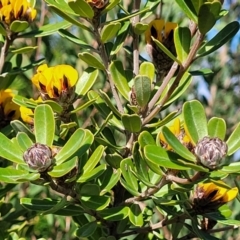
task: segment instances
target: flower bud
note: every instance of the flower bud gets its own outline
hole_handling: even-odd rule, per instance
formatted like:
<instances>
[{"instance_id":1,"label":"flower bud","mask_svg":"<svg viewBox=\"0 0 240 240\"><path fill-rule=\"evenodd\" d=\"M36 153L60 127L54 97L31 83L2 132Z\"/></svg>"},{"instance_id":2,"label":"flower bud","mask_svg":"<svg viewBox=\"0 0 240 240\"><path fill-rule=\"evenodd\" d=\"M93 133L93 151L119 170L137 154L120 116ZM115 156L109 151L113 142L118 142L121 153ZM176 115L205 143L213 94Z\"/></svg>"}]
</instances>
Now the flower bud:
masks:
<instances>
[{"instance_id":1,"label":"flower bud","mask_svg":"<svg viewBox=\"0 0 240 240\"><path fill-rule=\"evenodd\" d=\"M205 137L199 141L196 146L194 151L199 161L203 165L210 169L216 169L219 165L227 153L228 148L226 143L220 139L216 137L216 138Z\"/></svg>"},{"instance_id":2,"label":"flower bud","mask_svg":"<svg viewBox=\"0 0 240 240\"><path fill-rule=\"evenodd\" d=\"M24 161L28 164L29 168L36 170L39 172L43 172L47 170L53 163L53 158L51 149L47 146L43 144L37 143L35 143L35 144L25 151L23 157Z\"/></svg>"}]
</instances>

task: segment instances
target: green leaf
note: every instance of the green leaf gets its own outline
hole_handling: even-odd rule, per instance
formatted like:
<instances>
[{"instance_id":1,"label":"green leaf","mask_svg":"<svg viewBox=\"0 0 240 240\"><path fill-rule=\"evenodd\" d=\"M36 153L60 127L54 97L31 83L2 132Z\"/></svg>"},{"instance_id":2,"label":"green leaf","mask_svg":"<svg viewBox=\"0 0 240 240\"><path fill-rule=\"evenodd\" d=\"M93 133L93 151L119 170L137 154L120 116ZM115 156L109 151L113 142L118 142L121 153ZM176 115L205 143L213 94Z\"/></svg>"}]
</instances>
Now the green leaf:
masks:
<instances>
[{"instance_id":1,"label":"green leaf","mask_svg":"<svg viewBox=\"0 0 240 240\"><path fill-rule=\"evenodd\" d=\"M50 106L55 113L61 113L63 111L63 107L59 104L56 102L52 100L46 100L43 102L38 103L39 105L42 104L46 104Z\"/></svg>"},{"instance_id":2,"label":"green leaf","mask_svg":"<svg viewBox=\"0 0 240 240\"><path fill-rule=\"evenodd\" d=\"M116 116L121 117L121 114L118 110L114 105L113 102L105 92L101 90L99 90L100 95L107 105L112 111Z\"/></svg>"},{"instance_id":3,"label":"green leaf","mask_svg":"<svg viewBox=\"0 0 240 240\"><path fill-rule=\"evenodd\" d=\"M183 115L184 119L185 129L192 140L195 144L204 137L208 135L207 122L203 106L202 105L199 101L195 100L187 102L183 104Z\"/></svg>"},{"instance_id":4,"label":"green leaf","mask_svg":"<svg viewBox=\"0 0 240 240\"><path fill-rule=\"evenodd\" d=\"M122 25L119 31L118 32L117 37L115 41L110 54L111 56L117 54L124 44L124 42L129 32L130 24L130 22L128 21L124 21L126 22L121 23Z\"/></svg>"},{"instance_id":5,"label":"green leaf","mask_svg":"<svg viewBox=\"0 0 240 240\"><path fill-rule=\"evenodd\" d=\"M85 62L90 66L101 70L105 70L105 68L102 62L96 57L92 54L87 52L82 52L84 53L79 53L78 56L81 60Z\"/></svg>"},{"instance_id":6,"label":"green leaf","mask_svg":"<svg viewBox=\"0 0 240 240\"><path fill-rule=\"evenodd\" d=\"M15 120L10 123L12 127L15 131L16 133L21 132L23 132L27 134L29 138L33 141L35 141L35 137L33 133L21 122L19 120Z\"/></svg>"},{"instance_id":7,"label":"green leaf","mask_svg":"<svg viewBox=\"0 0 240 240\"><path fill-rule=\"evenodd\" d=\"M130 208L129 215L129 219L131 223L135 226L141 227L142 225L143 227L143 218L142 211L139 206L138 204L132 204Z\"/></svg>"},{"instance_id":8,"label":"green leaf","mask_svg":"<svg viewBox=\"0 0 240 240\"><path fill-rule=\"evenodd\" d=\"M102 14L104 14L111 10L113 8L121 2L121 0L109 0L109 2L106 6L106 9L105 7L101 13Z\"/></svg>"},{"instance_id":9,"label":"green leaf","mask_svg":"<svg viewBox=\"0 0 240 240\"><path fill-rule=\"evenodd\" d=\"M156 144L154 139L152 135L148 132L146 131L142 131L144 132L141 132L138 138L138 141L141 147L142 148L147 145L154 145Z\"/></svg>"},{"instance_id":10,"label":"green leaf","mask_svg":"<svg viewBox=\"0 0 240 240\"><path fill-rule=\"evenodd\" d=\"M135 24L133 28L135 34L140 35L144 33L148 28L149 25L144 23L139 22Z\"/></svg>"},{"instance_id":11,"label":"green leaf","mask_svg":"<svg viewBox=\"0 0 240 240\"><path fill-rule=\"evenodd\" d=\"M78 178L77 182L86 183L84 182L90 181L96 179L100 176L106 171L107 167L107 165L106 164L102 164L100 165L92 170L92 171L89 172L89 171L80 176L80 178Z\"/></svg>"},{"instance_id":12,"label":"green leaf","mask_svg":"<svg viewBox=\"0 0 240 240\"><path fill-rule=\"evenodd\" d=\"M115 153L113 154L107 154L105 157L106 162L112 167L116 169L120 168L120 164L123 158L119 154Z\"/></svg>"},{"instance_id":13,"label":"green leaf","mask_svg":"<svg viewBox=\"0 0 240 240\"><path fill-rule=\"evenodd\" d=\"M99 74L99 73L98 69L91 68L86 68L78 81L76 85L76 89L75 92L80 96L85 96L87 93L91 88L96 81Z\"/></svg>"},{"instance_id":14,"label":"green leaf","mask_svg":"<svg viewBox=\"0 0 240 240\"><path fill-rule=\"evenodd\" d=\"M68 4L71 9L78 15L81 17L85 17L91 19L92 19L94 15L94 12L92 8L86 1L82 0L68 0Z\"/></svg>"},{"instance_id":15,"label":"green leaf","mask_svg":"<svg viewBox=\"0 0 240 240\"><path fill-rule=\"evenodd\" d=\"M20 200L20 204L25 208L31 211L42 212L48 211L48 210L52 209L55 205L59 203L60 202L52 199L41 199L43 200L37 199L25 198L21 198ZM77 216L81 214L83 214L83 208L78 205L73 205L71 202L71 205L65 204L67 205L66 207L59 210L54 213L55 215L70 216Z\"/></svg>"},{"instance_id":16,"label":"green leaf","mask_svg":"<svg viewBox=\"0 0 240 240\"><path fill-rule=\"evenodd\" d=\"M47 210L42 213L43 215L52 214L65 207L71 203L69 202L67 202L67 196L64 196L57 204L48 210Z\"/></svg>"},{"instance_id":17,"label":"green leaf","mask_svg":"<svg viewBox=\"0 0 240 240\"><path fill-rule=\"evenodd\" d=\"M227 143L228 147L228 156L232 155L235 152L240 148L240 123L239 123L232 133L228 139L226 143Z\"/></svg>"},{"instance_id":18,"label":"green leaf","mask_svg":"<svg viewBox=\"0 0 240 240\"><path fill-rule=\"evenodd\" d=\"M141 120L138 114L133 114L131 115L127 114L123 114L122 117L122 122L126 130L133 133L139 132L141 130L142 124Z\"/></svg>"},{"instance_id":19,"label":"green leaf","mask_svg":"<svg viewBox=\"0 0 240 240\"><path fill-rule=\"evenodd\" d=\"M76 167L77 167L78 162L78 158L77 156L65 162L60 164L61 165L54 166L53 170L47 173L52 177L57 178L61 177L65 175L75 168Z\"/></svg>"},{"instance_id":20,"label":"green leaf","mask_svg":"<svg viewBox=\"0 0 240 240\"><path fill-rule=\"evenodd\" d=\"M26 38L27 37L39 37L48 36L56 32L60 29L65 29L71 26L71 25L72 24L67 21L58 21L60 22L48 24L41 27L36 30L31 31L18 36Z\"/></svg>"},{"instance_id":21,"label":"green leaf","mask_svg":"<svg viewBox=\"0 0 240 240\"><path fill-rule=\"evenodd\" d=\"M178 59L182 62L183 62L187 59L189 51L190 51L191 39L191 34L189 28L185 27L177 27L174 31L174 42L177 54Z\"/></svg>"},{"instance_id":22,"label":"green leaf","mask_svg":"<svg viewBox=\"0 0 240 240\"><path fill-rule=\"evenodd\" d=\"M170 58L174 61L178 63L180 65L181 65L181 61L171 53L171 51L166 48L163 44L164 43L162 43L156 39L152 37L152 39L157 46L161 50Z\"/></svg>"},{"instance_id":23,"label":"green leaf","mask_svg":"<svg viewBox=\"0 0 240 240\"><path fill-rule=\"evenodd\" d=\"M240 162L235 162L231 163L227 166L223 166L219 171L221 172L228 173L235 173L240 172Z\"/></svg>"},{"instance_id":24,"label":"green leaf","mask_svg":"<svg viewBox=\"0 0 240 240\"><path fill-rule=\"evenodd\" d=\"M0 155L1 157L11 161L15 163L21 164L25 164L25 162L23 160L23 152L18 145L15 144L11 141L4 135L1 132L0 135Z\"/></svg>"},{"instance_id":25,"label":"green leaf","mask_svg":"<svg viewBox=\"0 0 240 240\"><path fill-rule=\"evenodd\" d=\"M27 134L23 132L19 132L16 137L19 145L21 147L22 151L25 151L33 145L33 142L32 141Z\"/></svg>"},{"instance_id":26,"label":"green leaf","mask_svg":"<svg viewBox=\"0 0 240 240\"><path fill-rule=\"evenodd\" d=\"M162 134L163 132L164 137L167 142L172 148L172 149L182 157L190 161L195 162L196 162L196 157L181 143L178 139L168 128L164 126L162 129Z\"/></svg>"},{"instance_id":27,"label":"green leaf","mask_svg":"<svg viewBox=\"0 0 240 240\"><path fill-rule=\"evenodd\" d=\"M82 226L76 230L75 235L79 238L87 238L92 236L96 230L98 226L98 224L94 221L95 222L90 222Z\"/></svg>"},{"instance_id":28,"label":"green leaf","mask_svg":"<svg viewBox=\"0 0 240 240\"><path fill-rule=\"evenodd\" d=\"M147 159L151 162L158 165L159 166L167 168L181 170L186 170L190 168L185 166L182 163L178 162L178 155L177 155L174 153L166 150L159 146L148 145L144 147L144 154Z\"/></svg>"},{"instance_id":29,"label":"green leaf","mask_svg":"<svg viewBox=\"0 0 240 240\"><path fill-rule=\"evenodd\" d=\"M128 206L119 206L117 207L112 207L108 209L104 209L104 210L98 212L99 215L104 219L108 221L119 221L126 218L129 214L130 209L129 208Z\"/></svg>"},{"instance_id":30,"label":"green leaf","mask_svg":"<svg viewBox=\"0 0 240 240\"><path fill-rule=\"evenodd\" d=\"M29 27L29 23L26 21L22 21L16 20L12 22L10 26L10 30L13 32L21 32L25 30Z\"/></svg>"},{"instance_id":31,"label":"green leaf","mask_svg":"<svg viewBox=\"0 0 240 240\"><path fill-rule=\"evenodd\" d=\"M136 178L133 174L131 170L135 169L134 168L132 160L129 158L122 160L120 166L122 173L123 176L126 181L130 187L134 189L136 191L138 191L138 183Z\"/></svg>"},{"instance_id":32,"label":"green leaf","mask_svg":"<svg viewBox=\"0 0 240 240\"><path fill-rule=\"evenodd\" d=\"M86 30L90 32L92 32L91 29L79 21L78 21L65 12L65 8L63 12L61 9L57 8L54 6L50 5L49 8L51 9L58 15L64 19L67 20L67 21L69 25L73 24L82 29ZM62 31L61 33L63 34Z\"/></svg>"},{"instance_id":33,"label":"green leaf","mask_svg":"<svg viewBox=\"0 0 240 240\"><path fill-rule=\"evenodd\" d=\"M58 166L69 158L74 155L74 153L78 151L78 157L79 157L86 152L92 143L94 138L94 137L90 131L88 130L80 129L80 128L75 131L67 142L58 153L55 157L55 159Z\"/></svg>"},{"instance_id":34,"label":"green leaf","mask_svg":"<svg viewBox=\"0 0 240 240\"><path fill-rule=\"evenodd\" d=\"M143 62L140 66L139 73L140 75L144 75L148 77L151 81L151 83L153 82L155 75L155 68L153 64L154 63L147 62Z\"/></svg>"},{"instance_id":35,"label":"green leaf","mask_svg":"<svg viewBox=\"0 0 240 240\"><path fill-rule=\"evenodd\" d=\"M104 26L104 27L101 32L101 39L103 43L105 43L109 40L115 37L116 37L116 36L118 32L121 27L121 23L111 23L109 24Z\"/></svg>"},{"instance_id":36,"label":"green leaf","mask_svg":"<svg viewBox=\"0 0 240 240\"><path fill-rule=\"evenodd\" d=\"M45 0L45 2L47 2L49 6L54 6L54 7L64 11L67 14L76 15L73 10L68 6L70 5L68 5L66 0Z\"/></svg>"},{"instance_id":37,"label":"green leaf","mask_svg":"<svg viewBox=\"0 0 240 240\"><path fill-rule=\"evenodd\" d=\"M197 23L197 14L194 8L194 6L191 0L176 0L176 2L182 10L187 16L190 19L196 23ZM194 3L195 0L193 0Z\"/></svg>"},{"instance_id":38,"label":"green leaf","mask_svg":"<svg viewBox=\"0 0 240 240\"><path fill-rule=\"evenodd\" d=\"M91 156L88 160L86 164L83 167L83 174L89 172L93 170L94 168L99 162L104 152L104 146L100 145L95 149L95 150Z\"/></svg>"},{"instance_id":39,"label":"green leaf","mask_svg":"<svg viewBox=\"0 0 240 240\"><path fill-rule=\"evenodd\" d=\"M119 169L113 171L113 169L111 168L107 168L107 169L104 173L102 177L103 177L101 186L101 190L100 195L104 195L105 193L110 192L111 189L117 184L120 179L121 175L121 170Z\"/></svg>"},{"instance_id":40,"label":"green leaf","mask_svg":"<svg viewBox=\"0 0 240 240\"><path fill-rule=\"evenodd\" d=\"M199 10L198 17L198 24L199 30L202 34L206 34L208 31L212 29L212 28L215 24L219 16L222 5L220 2L221 1L215 1L213 2L206 2L201 5ZM206 20L207 18L207 22Z\"/></svg>"},{"instance_id":41,"label":"green leaf","mask_svg":"<svg viewBox=\"0 0 240 240\"><path fill-rule=\"evenodd\" d=\"M35 108L34 115L34 129L36 137L36 142L39 143L49 145L47 146L51 147L53 142L55 131L55 127L54 114L50 106L43 104L44 105L39 105Z\"/></svg>"},{"instance_id":42,"label":"green leaf","mask_svg":"<svg viewBox=\"0 0 240 240\"><path fill-rule=\"evenodd\" d=\"M10 183L17 184L15 183L27 182L36 180L40 178L40 174L38 173L29 173L29 172L24 170L20 170L8 168L0 168L0 180L1 182Z\"/></svg>"},{"instance_id":43,"label":"green leaf","mask_svg":"<svg viewBox=\"0 0 240 240\"><path fill-rule=\"evenodd\" d=\"M128 85L127 78L126 80L125 72L123 68L123 65L121 61L113 61L110 65L109 69L112 76L112 78L116 87L123 97L127 100L129 100L129 95L130 89Z\"/></svg>"},{"instance_id":44,"label":"green leaf","mask_svg":"<svg viewBox=\"0 0 240 240\"><path fill-rule=\"evenodd\" d=\"M85 184L81 187L80 191L80 195L83 196L99 196L100 192L100 188L99 185L95 184Z\"/></svg>"},{"instance_id":45,"label":"green leaf","mask_svg":"<svg viewBox=\"0 0 240 240\"><path fill-rule=\"evenodd\" d=\"M81 105L70 112L70 114L76 113L84 109L89 107L90 106L95 103L95 99L88 101L82 105ZM76 124L76 122L74 126L78 125Z\"/></svg>"},{"instance_id":46,"label":"green leaf","mask_svg":"<svg viewBox=\"0 0 240 240\"><path fill-rule=\"evenodd\" d=\"M64 29L59 29L58 32L61 37L65 38L74 43L77 44L80 48L85 49L90 49L92 51L96 51L96 49L95 49L91 46L82 40L72 34L68 31Z\"/></svg>"},{"instance_id":47,"label":"green leaf","mask_svg":"<svg viewBox=\"0 0 240 240\"><path fill-rule=\"evenodd\" d=\"M2 26L4 25L0 24L0 34L4 36L8 35L7 34L6 29Z\"/></svg>"},{"instance_id":48,"label":"green leaf","mask_svg":"<svg viewBox=\"0 0 240 240\"><path fill-rule=\"evenodd\" d=\"M134 80L134 88L137 102L140 107L144 107L147 105L151 95L151 80L146 76L136 76Z\"/></svg>"},{"instance_id":49,"label":"green leaf","mask_svg":"<svg viewBox=\"0 0 240 240\"><path fill-rule=\"evenodd\" d=\"M38 46L33 47L31 46L26 46L28 47L23 47L18 49L12 50L10 51L15 54L20 54L32 52L34 50L38 48Z\"/></svg>"},{"instance_id":50,"label":"green leaf","mask_svg":"<svg viewBox=\"0 0 240 240\"><path fill-rule=\"evenodd\" d=\"M104 209L110 204L111 198L106 196L82 196L80 200L84 208L89 208L87 209L95 210L99 211Z\"/></svg>"},{"instance_id":51,"label":"green leaf","mask_svg":"<svg viewBox=\"0 0 240 240\"><path fill-rule=\"evenodd\" d=\"M210 40L203 45L198 51L197 53L197 57L202 57L207 55L215 51L225 44L228 41L233 38L233 37L239 30L240 26L239 22L235 21L230 23L226 26L219 32Z\"/></svg>"},{"instance_id":52,"label":"green leaf","mask_svg":"<svg viewBox=\"0 0 240 240\"><path fill-rule=\"evenodd\" d=\"M208 123L208 135L211 137L217 137L221 139L222 140L224 140L226 132L226 124L225 120L221 118L214 117L210 119Z\"/></svg>"}]
</instances>

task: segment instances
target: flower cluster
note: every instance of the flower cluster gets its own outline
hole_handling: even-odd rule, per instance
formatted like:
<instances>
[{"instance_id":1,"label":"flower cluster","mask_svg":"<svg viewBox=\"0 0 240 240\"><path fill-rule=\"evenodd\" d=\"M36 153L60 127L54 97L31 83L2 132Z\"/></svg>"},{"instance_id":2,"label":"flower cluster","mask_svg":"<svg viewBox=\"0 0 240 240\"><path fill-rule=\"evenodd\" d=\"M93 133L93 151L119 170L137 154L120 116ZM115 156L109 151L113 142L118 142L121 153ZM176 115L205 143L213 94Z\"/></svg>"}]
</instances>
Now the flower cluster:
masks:
<instances>
[{"instance_id":1,"label":"flower cluster","mask_svg":"<svg viewBox=\"0 0 240 240\"><path fill-rule=\"evenodd\" d=\"M20 115L20 113L19 106L12 101L14 94L10 89L5 89L7 90L1 90L0 93L0 127L4 127L8 125L12 119L13 120L19 119Z\"/></svg>"},{"instance_id":2,"label":"flower cluster","mask_svg":"<svg viewBox=\"0 0 240 240\"><path fill-rule=\"evenodd\" d=\"M164 45L172 54L176 55L175 47L174 43L173 32L177 25L176 23L168 22L166 22L162 19L156 19L149 23L149 26L145 33L145 37L147 44L146 48L148 53L152 59L154 66L155 64L156 71L160 80L167 74L171 67L173 63L173 60L161 50L158 48L152 39L152 37L156 39Z\"/></svg>"},{"instance_id":3,"label":"flower cluster","mask_svg":"<svg viewBox=\"0 0 240 240\"><path fill-rule=\"evenodd\" d=\"M18 20L30 22L36 17L36 10L34 9L30 6L30 2L26 0L1 0L0 3L0 17L1 21L7 25L10 25L13 21Z\"/></svg>"},{"instance_id":4,"label":"flower cluster","mask_svg":"<svg viewBox=\"0 0 240 240\"><path fill-rule=\"evenodd\" d=\"M38 88L41 94L42 99L45 100L49 99L53 99L57 101L61 104L67 104L72 103L75 98L74 87L77 82L78 78L78 72L72 67L68 65L58 65L54 67L49 67L45 64L38 67L37 72L32 79L33 84Z\"/></svg>"},{"instance_id":5,"label":"flower cluster","mask_svg":"<svg viewBox=\"0 0 240 240\"><path fill-rule=\"evenodd\" d=\"M232 200L237 196L238 192L238 191L237 187L231 188L225 185L223 181L218 181L217 184L213 183L214 182L206 183L199 183L194 193L193 200L193 207L197 213L201 213L214 211L218 209L221 206Z\"/></svg>"}]
</instances>

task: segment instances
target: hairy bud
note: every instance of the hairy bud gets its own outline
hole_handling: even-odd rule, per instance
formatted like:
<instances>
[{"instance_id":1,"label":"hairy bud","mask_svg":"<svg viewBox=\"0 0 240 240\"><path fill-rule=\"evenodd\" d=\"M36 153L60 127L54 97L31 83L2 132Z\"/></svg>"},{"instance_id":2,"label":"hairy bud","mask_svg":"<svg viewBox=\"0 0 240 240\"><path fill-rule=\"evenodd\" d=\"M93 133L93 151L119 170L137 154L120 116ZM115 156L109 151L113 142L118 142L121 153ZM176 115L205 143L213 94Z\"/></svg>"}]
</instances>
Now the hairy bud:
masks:
<instances>
[{"instance_id":1,"label":"hairy bud","mask_svg":"<svg viewBox=\"0 0 240 240\"><path fill-rule=\"evenodd\" d=\"M228 148L226 143L220 139L216 137L217 138L204 137L204 138L200 140L197 144L195 148L195 154L202 165L203 165L210 169L216 169L219 165L227 153Z\"/></svg>"},{"instance_id":2,"label":"hairy bud","mask_svg":"<svg viewBox=\"0 0 240 240\"><path fill-rule=\"evenodd\" d=\"M43 144L37 143L35 143L35 144L25 151L23 157L24 161L28 164L29 168L36 170L39 172L43 172L47 170L53 163L53 158L51 149L47 146Z\"/></svg>"}]
</instances>

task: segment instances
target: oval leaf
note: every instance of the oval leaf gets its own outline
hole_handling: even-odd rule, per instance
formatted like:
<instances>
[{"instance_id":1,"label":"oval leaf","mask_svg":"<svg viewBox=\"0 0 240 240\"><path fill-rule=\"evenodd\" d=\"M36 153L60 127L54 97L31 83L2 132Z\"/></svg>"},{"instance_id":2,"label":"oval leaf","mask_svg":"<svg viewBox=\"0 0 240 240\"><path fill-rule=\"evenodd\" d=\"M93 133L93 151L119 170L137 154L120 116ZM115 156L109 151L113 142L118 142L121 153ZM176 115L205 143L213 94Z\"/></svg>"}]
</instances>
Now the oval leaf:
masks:
<instances>
[{"instance_id":1,"label":"oval leaf","mask_svg":"<svg viewBox=\"0 0 240 240\"><path fill-rule=\"evenodd\" d=\"M92 8L86 1L82 0L68 0L68 4L71 9L77 14L82 17L84 17L92 19L94 15L94 12Z\"/></svg>"},{"instance_id":2,"label":"oval leaf","mask_svg":"<svg viewBox=\"0 0 240 240\"><path fill-rule=\"evenodd\" d=\"M225 120L221 118L214 117L210 119L208 123L208 133L210 137L217 137L221 139L222 140L224 140L226 132L226 124Z\"/></svg>"},{"instance_id":3,"label":"oval leaf","mask_svg":"<svg viewBox=\"0 0 240 240\"><path fill-rule=\"evenodd\" d=\"M227 141L228 149L228 156L232 155L235 152L240 148L240 123L239 123L232 133Z\"/></svg>"},{"instance_id":4,"label":"oval leaf","mask_svg":"<svg viewBox=\"0 0 240 240\"><path fill-rule=\"evenodd\" d=\"M201 139L206 136L208 136L207 126L207 122L205 114L204 109L200 102L196 100L186 102L183 107L183 116L184 120L185 128L189 136L195 144Z\"/></svg>"},{"instance_id":5,"label":"oval leaf","mask_svg":"<svg viewBox=\"0 0 240 240\"><path fill-rule=\"evenodd\" d=\"M112 80L113 80L116 87L123 97L127 100L129 100L129 95L130 89L128 85L127 79L126 78L124 69L121 61L115 61L111 63L109 69L112 76Z\"/></svg>"},{"instance_id":6,"label":"oval leaf","mask_svg":"<svg viewBox=\"0 0 240 240\"><path fill-rule=\"evenodd\" d=\"M130 222L135 226L141 227L143 224L143 218L142 211L139 206L138 204L132 204L130 208L129 217Z\"/></svg>"},{"instance_id":7,"label":"oval leaf","mask_svg":"<svg viewBox=\"0 0 240 240\"><path fill-rule=\"evenodd\" d=\"M9 139L4 135L1 132L0 135L0 155L1 157L11 161L15 163L21 164L25 164L25 162L23 160L23 152L17 144L15 144Z\"/></svg>"},{"instance_id":8,"label":"oval leaf","mask_svg":"<svg viewBox=\"0 0 240 240\"><path fill-rule=\"evenodd\" d=\"M105 70L105 68L101 61L96 57L94 55L87 52L83 52L85 53L79 53L78 56L81 60L85 62L90 66L98 69Z\"/></svg>"},{"instance_id":9,"label":"oval leaf","mask_svg":"<svg viewBox=\"0 0 240 240\"><path fill-rule=\"evenodd\" d=\"M39 105L35 108L34 115L34 129L37 143L45 144L51 147L53 142L55 131L55 126L54 115L52 110L51 107L45 104L41 105Z\"/></svg>"},{"instance_id":10,"label":"oval leaf","mask_svg":"<svg viewBox=\"0 0 240 240\"><path fill-rule=\"evenodd\" d=\"M21 132L19 133L18 133L16 137L19 145L23 151L25 151L33 145L33 142L32 141L26 133L22 132Z\"/></svg>"},{"instance_id":11,"label":"oval leaf","mask_svg":"<svg viewBox=\"0 0 240 240\"><path fill-rule=\"evenodd\" d=\"M196 162L196 157L181 143L178 139L168 128L164 126L162 130L164 137L167 142L172 148L174 151L184 158L190 161L195 162Z\"/></svg>"},{"instance_id":12,"label":"oval leaf","mask_svg":"<svg viewBox=\"0 0 240 240\"><path fill-rule=\"evenodd\" d=\"M144 147L144 154L147 159L153 163L158 165L159 166L167 168L181 170L186 170L191 168L185 166L177 161L178 157L175 153L166 151L166 150L159 146L156 146L148 145Z\"/></svg>"},{"instance_id":13,"label":"oval leaf","mask_svg":"<svg viewBox=\"0 0 240 240\"><path fill-rule=\"evenodd\" d=\"M119 221L126 218L129 214L129 207L125 206L121 206L117 207L113 207L108 209L104 209L104 210L98 212L99 215L106 220L111 221Z\"/></svg>"},{"instance_id":14,"label":"oval leaf","mask_svg":"<svg viewBox=\"0 0 240 240\"><path fill-rule=\"evenodd\" d=\"M79 157L86 152L92 143L94 138L92 134L89 130L77 129L70 138L67 142L55 157L56 163L59 165L69 158L77 151L78 151L78 155Z\"/></svg>"},{"instance_id":15,"label":"oval leaf","mask_svg":"<svg viewBox=\"0 0 240 240\"><path fill-rule=\"evenodd\" d=\"M126 130L133 133L139 132L141 130L142 124L141 120L139 116L140 115L134 114L131 115L127 114L123 114L122 117L122 122Z\"/></svg>"},{"instance_id":16,"label":"oval leaf","mask_svg":"<svg viewBox=\"0 0 240 240\"><path fill-rule=\"evenodd\" d=\"M113 38L117 35L118 32L121 27L121 23L111 23L109 24L104 26L104 27L101 32L101 39L103 43L105 43L109 40Z\"/></svg>"},{"instance_id":17,"label":"oval leaf","mask_svg":"<svg viewBox=\"0 0 240 240\"><path fill-rule=\"evenodd\" d=\"M134 86L133 86L135 91L136 97L137 102L140 107L145 107L147 104L150 98L151 94L151 80L146 76L136 76L136 78L134 80Z\"/></svg>"}]
</instances>

